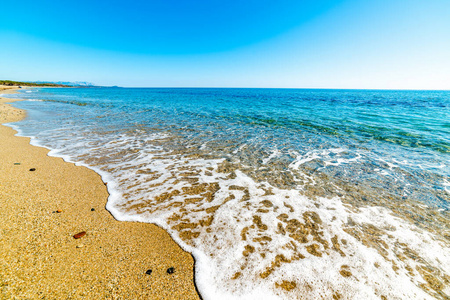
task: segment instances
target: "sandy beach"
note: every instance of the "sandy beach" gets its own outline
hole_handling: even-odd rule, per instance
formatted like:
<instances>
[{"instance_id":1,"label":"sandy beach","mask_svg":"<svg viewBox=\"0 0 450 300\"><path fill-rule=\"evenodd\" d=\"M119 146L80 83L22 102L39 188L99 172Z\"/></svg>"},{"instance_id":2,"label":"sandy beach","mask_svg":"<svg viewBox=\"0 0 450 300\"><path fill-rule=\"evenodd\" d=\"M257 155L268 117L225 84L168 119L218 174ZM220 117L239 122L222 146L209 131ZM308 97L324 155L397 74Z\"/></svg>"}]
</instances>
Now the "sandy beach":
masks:
<instances>
[{"instance_id":1,"label":"sandy beach","mask_svg":"<svg viewBox=\"0 0 450 300\"><path fill-rule=\"evenodd\" d=\"M30 138L16 137L14 129L1 125L0 130L0 245L0 299L199 299L193 280L194 261L192 256L180 248L163 229L151 224L116 221L105 208L108 195L107 188L98 174L89 169L65 162L61 158L49 157L47 149L30 145ZM26 116L26 112L7 105L12 99L0 98L0 123L16 122ZM74 235L83 231L87 233L82 237L75 240ZM174 267L174 273L168 274L167 269ZM146 270L152 270L150 275L146 274Z\"/></svg>"}]
</instances>

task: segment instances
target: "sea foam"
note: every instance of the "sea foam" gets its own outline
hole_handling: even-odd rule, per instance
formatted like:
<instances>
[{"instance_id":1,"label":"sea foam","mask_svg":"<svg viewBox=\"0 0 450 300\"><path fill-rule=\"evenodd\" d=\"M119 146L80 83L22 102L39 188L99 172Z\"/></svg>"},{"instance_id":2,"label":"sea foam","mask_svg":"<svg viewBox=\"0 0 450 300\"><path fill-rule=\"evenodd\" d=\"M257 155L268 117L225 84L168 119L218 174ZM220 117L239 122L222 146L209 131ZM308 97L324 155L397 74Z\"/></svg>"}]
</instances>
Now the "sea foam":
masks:
<instances>
[{"instance_id":1,"label":"sea foam","mask_svg":"<svg viewBox=\"0 0 450 300\"><path fill-rule=\"evenodd\" d=\"M280 122L272 130L272 121L263 118L208 115L202 112L191 112L179 107L166 113L162 108L131 107L128 103L115 106L108 102L90 102L84 95L82 107L79 99L65 98L62 102L32 103L30 118L18 127L20 134L32 136L32 143L51 149L50 154L93 169L100 174L107 185L110 195L106 208L119 220L155 223L167 230L178 244L195 256L196 283L203 299L381 299L444 299L449 296L450 256L448 234L447 204L449 180L444 168L435 167L446 163L432 152L424 152L427 162L414 163L409 152L399 156L383 143L372 146L370 140L363 146L354 147L353 135L343 142L323 138L323 132L334 135L334 131L307 122L308 127L322 130L320 134L314 135L282 127L287 121ZM63 111L46 110L44 119L32 109L42 110L54 104ZM431 183L441 183L442 189L430 189ZM426 202L415 201L423 195L429 195Z\"/></svg>"}]
</instances>

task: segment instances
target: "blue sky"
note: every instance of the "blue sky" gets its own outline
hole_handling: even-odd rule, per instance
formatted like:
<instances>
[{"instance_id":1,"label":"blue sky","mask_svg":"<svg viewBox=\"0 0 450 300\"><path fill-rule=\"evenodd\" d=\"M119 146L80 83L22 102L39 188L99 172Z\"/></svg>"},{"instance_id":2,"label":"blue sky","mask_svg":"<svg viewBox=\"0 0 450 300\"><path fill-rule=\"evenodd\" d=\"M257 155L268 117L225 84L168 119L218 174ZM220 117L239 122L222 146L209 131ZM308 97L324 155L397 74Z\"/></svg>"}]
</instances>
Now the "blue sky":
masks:
<instances>
[{"instance_id":1,"label":"blue sky","mask_svg":"<svg viewBox=\"0 0 450 300\"><path fill-rule=\"evenodd\" d=\"M167 0L155 1L78 1L69 3L60 1L22 1L19 5L11 1L1 4L3 13L0 19L0 79L64 81L87 81L102 85L165 87L271 87L294 88L360 88L393 89L450 89L450 0L337 0L294 1L288 0L268 1L264 0L192 1Z\"/></svg>"}]
</instances>

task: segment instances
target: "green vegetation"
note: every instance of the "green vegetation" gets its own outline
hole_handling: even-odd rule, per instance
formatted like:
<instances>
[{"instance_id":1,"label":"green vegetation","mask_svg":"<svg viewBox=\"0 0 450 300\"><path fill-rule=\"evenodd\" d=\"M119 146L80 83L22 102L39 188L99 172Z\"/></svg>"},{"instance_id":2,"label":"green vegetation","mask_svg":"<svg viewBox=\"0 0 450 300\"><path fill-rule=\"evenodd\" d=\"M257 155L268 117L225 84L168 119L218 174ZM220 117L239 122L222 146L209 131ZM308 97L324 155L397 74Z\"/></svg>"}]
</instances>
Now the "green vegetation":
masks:
<instances>
[{"instance_id":1,"label":"green vegetation","mask_svg":"<svg viewBox=\"0 0 450 300\"><path fill-rule=\"evenodd\" d=\"M67 85L50 83L40 83L26 82L22 82L7 80L0 80L0 85L13 86L26 86L45 87L70 87Z\"/></svg>"}]
</instances>

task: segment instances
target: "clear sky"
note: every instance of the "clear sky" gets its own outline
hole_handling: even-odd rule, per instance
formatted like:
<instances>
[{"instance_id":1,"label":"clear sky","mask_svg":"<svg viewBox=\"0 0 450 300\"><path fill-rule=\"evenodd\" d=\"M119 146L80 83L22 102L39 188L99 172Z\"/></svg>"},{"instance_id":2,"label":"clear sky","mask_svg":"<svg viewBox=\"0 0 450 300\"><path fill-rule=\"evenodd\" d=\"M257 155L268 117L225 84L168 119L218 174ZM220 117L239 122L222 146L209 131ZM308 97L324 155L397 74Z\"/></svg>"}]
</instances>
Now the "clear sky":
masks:
<instances>
[{"instance_id":1,"label":"clear sky","mask_svg":"<svg viewBox=\"0 0 450 300\"><path fill-rule=\"evenodd\" d=\"M101 85L111 85L145 87L270 87L293 88L365 88L388 89L450 89L450 0L219 0L84 1L2 1L0 23L0 79L60 81L86 81Z\"/></svg>"}]
</instances>

